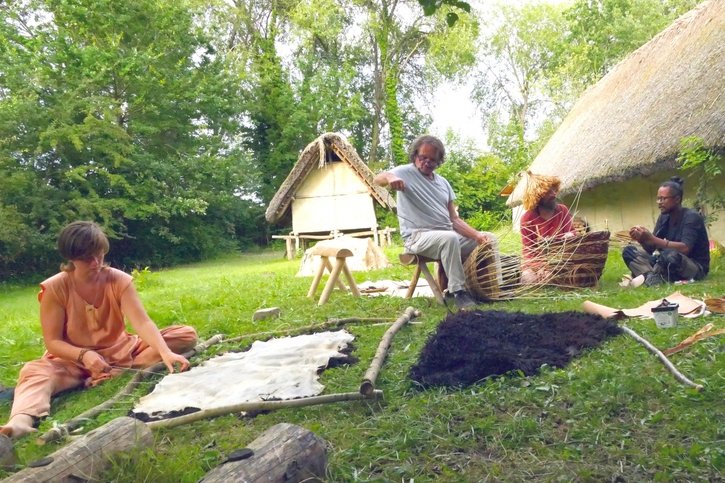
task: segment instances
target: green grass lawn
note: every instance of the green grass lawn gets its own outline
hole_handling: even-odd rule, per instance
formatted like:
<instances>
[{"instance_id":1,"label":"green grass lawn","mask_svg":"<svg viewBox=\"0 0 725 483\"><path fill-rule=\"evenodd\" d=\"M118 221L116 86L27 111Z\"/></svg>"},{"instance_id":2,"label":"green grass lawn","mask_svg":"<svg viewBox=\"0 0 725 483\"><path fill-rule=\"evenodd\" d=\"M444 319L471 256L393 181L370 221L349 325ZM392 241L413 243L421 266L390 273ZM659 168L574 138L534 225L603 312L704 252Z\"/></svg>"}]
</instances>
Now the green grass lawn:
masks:
<instances>
[{"instance_id":1,"label":"green grass lawn","mask_svg":"<svg viewBox=\"0 0 725 483\"><path fill-rule=\"evenodd\" d=\"M300 260L288 261L277 251L229 256L219 260L137 275L136 283L149 312L159 326L180 323L195 326L203 339L218 333L235 336L307 326L335 318L397 318L408 305L421 309L424 315L398 333L376 385L385 392L381 402L352 402L277 411L246 419L231 415L155 432L155 447L117 460L112 470L103 478L108 481L195 482L233 450L244 447L275 423L287 422L303 426L328 441L328 481L482 481L486 480L589 481L665 481L722 480L725 466L725 356L725 337L714 337L670 357L685 375L706 387L700 394L679 384L649 352L624 334L577 358L564 369L545 368L535 377L505 376L463 389L417 389L407 376L427 338L445 316L445 309L426 299L356 298L336 290L326 306L305 297L312 279L295 277ZM698 299L725 296L725 269L718 259L706 282L625 290L616 285L625 270L618 253L612 250L599 288L576 291L548 290L535 297L483 305L479 308L536 313L579 309L585 299L616 307L634 307L677 290ZM35 286L3 287L0 296L0 385L13 386L22 363L43 354ZM322 376L326 393L356 391L388 325L349 325L359 363L327 370ZM71 392L54 399L52 415L41 424L41 432L103 401L123 387L130 376L123 376L91 390ZM660 348L673 346L708 322L724 327L725 317L715 315L692 320L680 319L677 329L657 329L653 320L629 320L625 323ZM15 444L21 463L28 463L59 448L57 443L39 447L30 436ZM412 269L395 264L389 269L355 274L356 280L409 279ZM130 398L86 427L95 427L129 411L134 401ZM280 319L252 322L252 315L257 309L275 306L283 310ZM254 338L240 344L213 346L202 357L248 346ZM0 402L0 419L6 420L11 406L7 401ZM396 262L400 248L387 249L389 260Z\"/></svg>"}]
</instances>

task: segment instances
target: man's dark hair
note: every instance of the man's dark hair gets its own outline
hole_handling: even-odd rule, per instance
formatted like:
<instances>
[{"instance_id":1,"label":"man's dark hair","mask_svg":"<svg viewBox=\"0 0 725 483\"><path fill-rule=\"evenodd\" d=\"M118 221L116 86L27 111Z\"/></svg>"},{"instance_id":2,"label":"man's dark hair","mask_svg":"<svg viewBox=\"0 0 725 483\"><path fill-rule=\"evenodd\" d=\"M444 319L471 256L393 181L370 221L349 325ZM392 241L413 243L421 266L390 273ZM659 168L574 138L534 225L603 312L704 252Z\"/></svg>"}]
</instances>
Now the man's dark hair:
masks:
<instances>
[{"instance_id":1,"label":"man's dark hair","mask_svg":"<svg viewBox=\"0 0 725 483\"><path fill-rule=\"evenodd\" d=\"M438 158L437 161L438 165L442 164L445 159L445 147L441 140L436 137L429 135L422 135L413 141L408 150L409 160L410 163L414 163L419 150L424 144L428 144L432 146L436 149Z\"/></svg>"},{"instance_id":2,"label":"man's dark hair","mask_svg":"<svg viewBox=\"0 0 725 483\"><path fill-rule=\"evenodd\" d=\"M670 180L662 182L659 187L665 187L669 189L673 194L673 196L679 196L682 201L684 191L683 188L684 180L679 177L675 176L670 178Z\"/></svg>"}]
</instances>

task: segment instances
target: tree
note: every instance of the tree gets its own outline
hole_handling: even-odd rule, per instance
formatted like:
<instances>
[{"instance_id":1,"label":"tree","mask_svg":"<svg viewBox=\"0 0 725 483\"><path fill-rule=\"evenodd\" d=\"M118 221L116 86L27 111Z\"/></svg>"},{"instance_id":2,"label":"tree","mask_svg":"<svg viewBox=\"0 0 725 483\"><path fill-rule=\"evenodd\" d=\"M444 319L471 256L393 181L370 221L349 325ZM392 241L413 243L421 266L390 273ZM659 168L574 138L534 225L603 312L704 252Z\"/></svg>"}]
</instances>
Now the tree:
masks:
<instances>
[{"instance_id":1,"label":"tree","mask_svg":"<svg viewBox=\"0 0 725 483\"><path fill-rule=\"evenodd\" d=\"M693 8L698 4L700 0L577 0L565 13L569 28L565 39L567 44L566 57L561 59L562 68L573 85L577 95L587 86L597 81L617 63L630 53L648 41L680 15Z\"/></svg>"},{"instance_id":2,"label":"tree","mask_svg":"<svg viewBox=\"0 0 725 483\"><path fill-rule=\"evenodd\" d=\"M556 66L557 53L565 28L560 7L544 4L532 4L521 6L501 6L495 16L499 26L481 42L480 56L482 60L477 74L474 96L483 110L489 131L489 142L494 152L509 165L514 173L530 163L536 153L531 150L532 141L536 139L539 124L551 111L552 105L546 93L546 83L549 75Z\"/></svg>"},{"instance_id":3,"label":"tree","mask_svg":"<svg viewBox=\"0 0 725 483\"><path fill-rule=\"evenodd\" d=\"M206 216L213 211L230 209L239 201L233 193L244 177L241 167L230 161L236 153L223 142L235 128L235 90L205 37L195 28L194 13L189 2L144 0L126 2L80 0L72 2L30 0L5 6L5 20L0 27L0 137L5 140L0 146L0 175L21 181L24 191L4 190L0 195L0 207L12 206L26 227L34 227L43 251L26 251L12 263L28 270L47 269L27 260L50 260L55 236L62 225L74 219L93 219L103 224L119 249L111 253L128 263L166 263L183 257L196 258L208 255L234 238L235 230ZM214 240L204 244L188 234L202 232ZM6 265L3 270L17 270Z\"/></svg>"},{"instance_id":4,"label":"tree","mask_svg":"<svg viewBox=\"0 0 725 483\"><path fill-rule=\"evenodd\" d=\"M446 161L438 170L451 184L457 197L455 202L458 208L459 215L472 226L480 230L493 230L501 226L501 222L509 217L510 213L505 204L505 198L499 195L502 188L506 185L509 175L509 170L505 163L494 154L484 154L474 147L470 141L462 142L458 136L449 132L446 138Z\"/></svg>"},{"instance_id":5,"label":"tree","mask_svg":"<svg viewBox=\"0 0 725 483\"><path fill-rule=\"evenodd\" d=\"M372 60L373 110L374 114L370 145L369 164L374 165L378 159L378 149L386 124L389 132L391 165L406 161L405 146L417 133L406 129L406 112L411 112L413 119L419 110L415 103L420 102L440 78L454 76L463 71L473 63L473 46L478 33L478 25L472 17L464 16L450 29L444 20L447 10L440 9L435 16L427 17L418 15L410 3L397 0L357 0L367 16L365 28L368 38ZM405 86L415 93L415 97L403 97L404 89L400 86ZM447 41L452 48L446 48Z\"/></svg>"}]
</instances>

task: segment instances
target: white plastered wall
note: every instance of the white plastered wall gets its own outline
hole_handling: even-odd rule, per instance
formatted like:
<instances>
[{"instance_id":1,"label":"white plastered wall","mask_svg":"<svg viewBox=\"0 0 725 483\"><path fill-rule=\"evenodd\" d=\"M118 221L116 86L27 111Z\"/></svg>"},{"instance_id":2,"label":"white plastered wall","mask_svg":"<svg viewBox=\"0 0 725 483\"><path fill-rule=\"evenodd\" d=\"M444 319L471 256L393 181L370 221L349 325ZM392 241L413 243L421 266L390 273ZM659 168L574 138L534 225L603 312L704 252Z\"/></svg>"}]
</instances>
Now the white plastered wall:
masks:
<instances>
[{"instance_id":1,"label":"white plastered wall","mask_svg":"<svg viewBox=\"0 0 725 483\"><path fill-rule=\"evenodd\" d=\"M293 233L305 233L328 232L334 230L370 230L377 226L373 202L366 185L347 164L340 162L327 163L322 169L313 169L296 192L292 205L292 225Z\"/></svg>"}]
</instances>

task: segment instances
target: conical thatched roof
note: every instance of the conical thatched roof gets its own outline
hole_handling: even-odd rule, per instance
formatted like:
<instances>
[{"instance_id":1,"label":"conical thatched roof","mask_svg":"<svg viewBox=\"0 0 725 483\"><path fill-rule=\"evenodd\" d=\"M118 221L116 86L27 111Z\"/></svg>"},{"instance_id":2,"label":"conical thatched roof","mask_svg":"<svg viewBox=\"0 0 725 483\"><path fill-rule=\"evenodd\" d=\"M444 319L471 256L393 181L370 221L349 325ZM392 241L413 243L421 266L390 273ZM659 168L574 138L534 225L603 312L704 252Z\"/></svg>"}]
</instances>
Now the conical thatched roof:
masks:
<instances>
[{"instance_id":1,"label":"conical thatched roof","mask_svg":"<svg viewBox=\"0 0 725 483\"><path fill-rule=\"evenodd\" d=\"M666 29L615 66L608 74L584 93L529 168L534 173L560 176L562 194L568 194L614 181L649 175L662 170L674 168L681 138L691 136L703 138L706 147L725 151L725 1L711 0L703 3L678 19ZM506 203L510 206L521 204L524 188L520 181Z\"/></svg>"},{"instance_id":2,"label":"conical thatched roof","mask_svg":"<svg viewBox=\"0 0 725 483\"><path fill-rule=\"evenodd\" d=\"M324 166L327 158L326 154L331 151L344 163L350 166L357 174L367 187L373 199L385 208L395 209L395 202L386 190L373 184L374 174L362 160L354 148L341 133L325 133L307 145L301 154L297 162L271 201L265 213L266 220L270 223L274 223L281 219L289 208L297 190L302 184L309 173L314 169Z\"/></svg>"}]
</instances>

